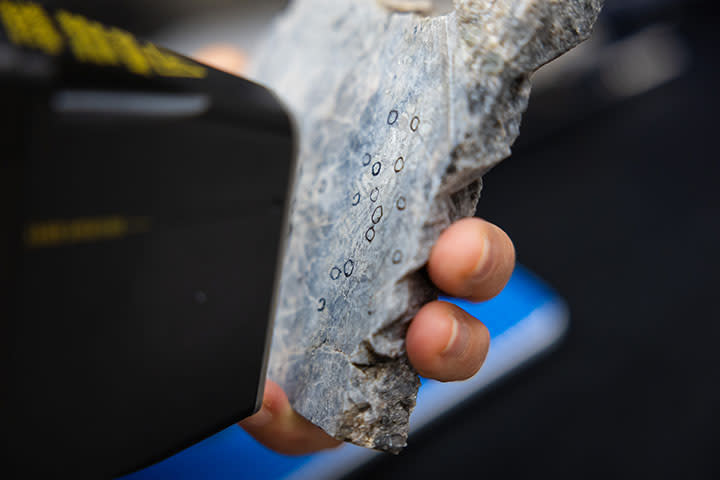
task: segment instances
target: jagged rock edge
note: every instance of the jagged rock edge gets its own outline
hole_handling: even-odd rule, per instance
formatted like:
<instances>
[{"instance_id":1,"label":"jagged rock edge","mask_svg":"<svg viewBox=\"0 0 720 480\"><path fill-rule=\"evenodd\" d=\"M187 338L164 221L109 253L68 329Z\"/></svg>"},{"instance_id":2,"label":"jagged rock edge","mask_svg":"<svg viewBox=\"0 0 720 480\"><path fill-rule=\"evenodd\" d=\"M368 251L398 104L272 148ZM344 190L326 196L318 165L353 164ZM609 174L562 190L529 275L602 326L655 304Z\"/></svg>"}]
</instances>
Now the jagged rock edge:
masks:
<instances>
[{"instance_id":1,"label":"jagged rock edge","mask_svg":"<svg viewBox=\"0 0 720 480\"><path fill-rule=\"evenodd\" d=\"M504 135L490 135L486 138L496 138L496 144L505 147L493 149L499 154L490 158L481 156L489 150L486 144L481 146L469 141L472 133L467 134L466 141L455 146L452 150L448 170L456 173L448 175L430 205L439 206L423 227L422 235L424 240L421 244L433 245L443 230L459 219L474 215L482 190L482 178L491 169L512 154L511 148L519 136L522 117L527 109L531 92L531 73L517 72L524 68L510 59L504 59L500 76L507 87L491 100L493 105L489 114L475 118L496 119L495 131L504 131ZM373 357L386 360L368 365L352 362L353 366L361 370L386 368L393 369L406 367L414 371L403 349L401 356L396 358L382 355L374 348L372 339L378 336L389 336L388 341L395 341L398 336L396 329L405 332L409 323L424 303L434 300L438 292L430 286L421 269L406 273L394 286L402 288L412 288L419 283L429 286L427 295L416 305L411 305L403 314L379 328L363 343ZM372 426L361 441L354 432L362 431L355 425L361 416L352 408L344 412L345 421L339 430L338 439L397 453L406 445L407 431L403 435L402 446L376 445L376 426ZM592 30L588 30L584 35L579 35L562 49L557 50L534 68L536 69L565 53L588 38ZM468 92L468 106L472 105L473 97L484 90L479 80L474 89ZM539 37L548 33L539 28L528 42L517 49L519 54L527 44L531 44ZM446 21L458 20L454 12L444 16ZM477 48L471 58L471 63L478 62L479 52ZM409 417L415 405L415 400L407 408ZM479 132L483 127L482 122L477 122L475 130ZM466 64L467 71L474 70L473 65ZM429 256L430 247L420 255ZM551 7L546 15L551 17L554 12ZM463 202L457 197L470 197Z\"/></svg>"}]
</instances>

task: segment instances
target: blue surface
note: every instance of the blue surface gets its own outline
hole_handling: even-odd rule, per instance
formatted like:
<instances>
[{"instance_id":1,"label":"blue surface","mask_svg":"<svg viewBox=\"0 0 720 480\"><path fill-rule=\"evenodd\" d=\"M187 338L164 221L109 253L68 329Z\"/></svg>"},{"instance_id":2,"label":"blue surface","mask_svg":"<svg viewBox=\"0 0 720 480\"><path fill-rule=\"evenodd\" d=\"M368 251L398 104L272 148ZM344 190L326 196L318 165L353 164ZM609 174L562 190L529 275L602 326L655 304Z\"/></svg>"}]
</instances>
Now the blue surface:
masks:
<instances>
[{"instance_id":1,"label":"blue surface","mask_svg":"<svg viewBox=\"0 0 720 480\"><path fill-rule=\"evenodd\" d=\"M489 330L492 338L500 336L511 327L528 316L536 309L544 305L549 301L557 298L557 294L532 273L523 267L518 266L504 291L497 297L490 301L482 303L472 303L467 301L454 299L444 299L453 302L484 323Z\"/></svg>"},{"instance_id":2,"label":"blue surface","mask_svg":"<svg viewBox=\"0 0 720 480\"><path fill-rule=\"evenodd\" d=\"M199 478L226 479L280 479L302 467L313 458L312 456L298 457L288 457L277 454L265 448L256 442L239 427L233 426L169 459L142 471L125 477L125 480L168 479L195 479ZM494 300L480 304L474 304L466 301L450 300L486 324L493 338L497 338L538 308L555 298L556 294L526 269L519 266L505 290ZM428 388L427 384L421 388Z\"/></svg>"}]
</instances>

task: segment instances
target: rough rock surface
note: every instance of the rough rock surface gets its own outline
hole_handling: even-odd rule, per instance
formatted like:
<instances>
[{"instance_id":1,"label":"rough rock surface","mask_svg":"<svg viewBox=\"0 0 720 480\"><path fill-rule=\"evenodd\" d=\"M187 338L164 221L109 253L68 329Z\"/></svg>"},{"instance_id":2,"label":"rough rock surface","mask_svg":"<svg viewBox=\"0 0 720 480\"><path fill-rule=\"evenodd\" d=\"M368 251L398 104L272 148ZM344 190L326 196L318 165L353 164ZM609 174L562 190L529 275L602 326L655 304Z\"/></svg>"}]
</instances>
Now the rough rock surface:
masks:
<instances>
[{"instance_id":1,"label":"rough rock surface","mask_svg":"<svg viewBox=\"0 0 720 480\"><path fill-rule=\"evenodd\" d=\"M274 26L254 75L277 91L295 114L300 135L298 168L268 376L285 388L295 410L336 438L371 448L396 452L405 446L419 381L405 355L404 340L407 324L421 306L436 295L422 273L432 245L451 222L474 213L481 189L481 176L509 154L530 94L530 73L588 37L603 0L456 0L454 12L427 17L429 1L395 0L296 0Z\"/></svg>"}]
</instances>

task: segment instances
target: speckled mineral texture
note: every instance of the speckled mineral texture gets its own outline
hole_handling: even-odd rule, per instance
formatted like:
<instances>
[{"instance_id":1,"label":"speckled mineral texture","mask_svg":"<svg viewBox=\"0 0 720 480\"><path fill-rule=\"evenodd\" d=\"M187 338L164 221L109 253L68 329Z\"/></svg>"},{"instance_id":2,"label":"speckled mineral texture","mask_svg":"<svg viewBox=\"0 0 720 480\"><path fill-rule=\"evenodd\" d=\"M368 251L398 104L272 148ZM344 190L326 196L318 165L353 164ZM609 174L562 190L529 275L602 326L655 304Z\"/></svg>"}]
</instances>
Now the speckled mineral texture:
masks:
<instances>
[{"instance_id":1,"label":"speckled mineral texture","mask_svg":"<svg viewBox=\"0 0 720 480\"><path fill-rule=\"evenodd\" d=\"M256 65L255 77L275 89L294 113L299 131L299 157L287 248L283 269L269 375L283 387L298 412L336 438L371 448L396 452L405 446L419 381L407 359L404 346L405 327L420 307L436 295L422 273L432 245L451 222L474 213L481 189L483 174L510 154L530 94L530 73L588 37L603 0L456 0L454 12L432 16L432 2L399 0L296 0L274 27Z\"/></svg>"}]
</instances>

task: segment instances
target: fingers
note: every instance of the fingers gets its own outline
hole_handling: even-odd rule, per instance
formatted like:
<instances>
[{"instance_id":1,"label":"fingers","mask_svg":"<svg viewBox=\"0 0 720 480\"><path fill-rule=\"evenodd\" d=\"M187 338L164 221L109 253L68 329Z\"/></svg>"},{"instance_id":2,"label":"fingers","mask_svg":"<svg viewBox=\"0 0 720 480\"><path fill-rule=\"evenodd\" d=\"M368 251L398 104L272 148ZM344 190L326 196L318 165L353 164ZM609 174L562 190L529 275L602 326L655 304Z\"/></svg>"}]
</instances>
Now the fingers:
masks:
<instances>
[{"instance_id":1,"label":"fingers","mask_svg":"<svg viewBox=\"0 0 720 480\"><path fill-rule=\"evenodd\" d=\"M450 295L478 302L488 300L500 293L511 277L515 264L515 250L510 238L499 228L481 219L471 218L459 221L446 230L441 236L431 253L428 265L428 272L433 282L443 291Z\"/></svg>"},{"instance_id":2,"label":"fingers","mask_svg":"<svg viewBox=\"0 0 720 480\"><path fill-rule=\"evenodd\" d=\"M450 303L437 301L423 307L412 322L407 333L406 342L407 353L412 364L422 376L442 381L456 381L465 380L475 375L481 367L488 353L490 342L489 332L483 324L460 308Z\"/></svg>"},{"instance_id":3,"label":"fingers","mask_svg":"<svg viewBox=\"0 0 720 480\"><path fill-rule=\"evenodd\" d=\"M266 384L266 388L262 408L258 413L239 423L248 433L265 446L279 453L289 455L303 455L339 446L342 443L334 439L302 417L293 410L283 390L275 383L269 380Z\"/></svg>"},{"instance_id":4,"label":"fingers","mask_svg":"<svg viewBox=\"0 0 720 480\"><path fill-rule=\"evenodd\" d=\"M203 48L196 52L194 56L197 60L215 68L237 75L241 75L246 69L248 60L245 54L240 50L230 45L222 44L214 44Z\"/></svg>"}]
</instances>

